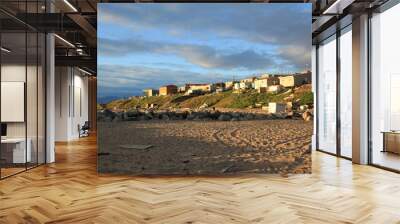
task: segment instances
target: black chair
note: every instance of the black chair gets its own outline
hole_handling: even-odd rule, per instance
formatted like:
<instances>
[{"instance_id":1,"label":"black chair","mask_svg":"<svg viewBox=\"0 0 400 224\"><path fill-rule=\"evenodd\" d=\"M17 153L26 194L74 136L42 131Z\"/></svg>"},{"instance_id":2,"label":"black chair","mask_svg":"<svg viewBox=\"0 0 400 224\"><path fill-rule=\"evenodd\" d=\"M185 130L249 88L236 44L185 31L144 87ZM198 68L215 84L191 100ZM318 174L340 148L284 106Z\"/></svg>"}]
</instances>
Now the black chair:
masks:
<instances>
[{"instance_id":1,"label":"black chair","mask_svg":"<svg viewBox=\"0 0 400 224\"><path fill-rule=\"evenodd\" d=\"M81 126L79 125L78 124L79 138L84 137L90 136L89 135L90 125L89 121L85 121L84 125Z\"/></svg>"}]
</instances>

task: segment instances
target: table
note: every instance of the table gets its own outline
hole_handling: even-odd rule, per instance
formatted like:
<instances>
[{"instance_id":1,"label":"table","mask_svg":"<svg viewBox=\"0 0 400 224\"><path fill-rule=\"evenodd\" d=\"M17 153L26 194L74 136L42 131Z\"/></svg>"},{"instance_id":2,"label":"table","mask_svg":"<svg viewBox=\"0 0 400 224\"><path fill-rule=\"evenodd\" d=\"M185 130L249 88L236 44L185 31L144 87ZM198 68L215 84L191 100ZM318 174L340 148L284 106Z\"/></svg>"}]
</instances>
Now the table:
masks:
<instances>
[{"instance_id":1,"label":"table","mask_svg":"<svg viewBox=\"0 0 400 224\"><path fill-rule=\"evenodd\" d=\"M384 131L380 133L384 134L383 135L383 148L382 152L389 152L393 153L400 154L400 131Z\"/></svg>"},{"instance_id":2,"label":"table","mask_svg":"<svg viewBox=\"0 0 400 224\"><path fill-rule=\"evenodd\" d=\"M6 139L1 139L2 149L2 154L7 151L11 151L12 153L12 163L22 163L31 162L31 156L32 158L31 152L31 148L32 142L30 138L27 138L27 148L25 151L25 138L4 138ZM9 149L10 146L14 148ZM4 147L6 148L4 150L3 146Z\"/></svg>"}]
</instances>

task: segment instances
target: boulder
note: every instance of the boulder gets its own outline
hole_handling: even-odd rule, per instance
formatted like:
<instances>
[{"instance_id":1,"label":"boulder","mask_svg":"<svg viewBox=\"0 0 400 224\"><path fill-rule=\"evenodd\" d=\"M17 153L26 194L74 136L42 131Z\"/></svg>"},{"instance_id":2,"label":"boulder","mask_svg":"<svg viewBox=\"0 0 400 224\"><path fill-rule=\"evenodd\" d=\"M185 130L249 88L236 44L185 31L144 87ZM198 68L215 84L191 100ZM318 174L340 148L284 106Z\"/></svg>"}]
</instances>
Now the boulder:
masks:
<instances>
[{"instance_id":1,"label":"boulder","mask_svg":"<svg viewBox=\"0 0 400 224\"><path fill-rule=\"evenodd\" d=\"M243 117L247 120L253 120L254 119L254 115L249 113L247 114Z\"/></svg>"},{"instance_id":2,"label":"boulder","mask_svg":"<svg viewBox=\"0 0 400 224\"><path fill-rule=\"evenodd\" d=\"M307 111L303 113L302 116L303 120L307 121L311 121L312 120L312 116L310 112Z\"/></svg>"},{"instance_id":3,"label":"boulder","mask_svg":"<svg viewBox=\"0 0 400 224\"><path fill-rule=\"evenodd\" d=\"M169 116L166 114L162 114L161 117L162 120L170 120L170 116Z\"/></svg>"},{"instance_id":4,"label":"boulder","mask_svg":"<svg viewBox=\"0 0 400 224\"><path fill-rule=\"evenodd\" d=\"M218 118L218 120L223 121L230 121L231 120L231 116L227 114L221 114Z\"/></svg>"},{"instance_id":5,"label":"boulder","mask_svg":"<svg viewBox=\"0 0 400 224\"><path fill-rule=\"evenodd\" d=\"M115 117L115 113L110 110L107 109L102 112L105 117L111 117L113 119Z\"/></svg>"},{"instance_id":6,"label":"boulder","mask_svg":"<svg viewBox=\"0 0 400 224\"><path fill-rule=\"evenodd\" d=\"M124 116L127 117L136 117L140 114L139 113L138 111L128 111L124 113Z\"/></svg>"}]
</instances>

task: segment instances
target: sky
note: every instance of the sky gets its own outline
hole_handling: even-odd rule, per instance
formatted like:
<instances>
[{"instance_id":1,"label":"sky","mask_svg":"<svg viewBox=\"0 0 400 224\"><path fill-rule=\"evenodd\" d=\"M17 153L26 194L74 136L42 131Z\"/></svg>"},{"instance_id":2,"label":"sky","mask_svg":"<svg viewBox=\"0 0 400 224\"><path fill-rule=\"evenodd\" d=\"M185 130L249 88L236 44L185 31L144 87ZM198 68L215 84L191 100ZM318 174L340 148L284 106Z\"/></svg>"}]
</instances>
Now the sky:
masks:
<instances>
[{"instance_id":1,"label":"sky","mask_svg":"<svg viewBox=\"0 0 400 224\"><path fill-rule=\"evenodd\" d=\"M137 4L127 3L101 3L98 7L98 98L117 98L138 95L142 95L143 89L150 88L158 89L160 86L170 84L182 85L186 83L205 83L226 81L248 77L256 74L271 73L302 72L311 66L311 4L297 3L268 4L256 3L231 4L223 3L176 4L150 3Z\"/></svg>"}]
</instances>

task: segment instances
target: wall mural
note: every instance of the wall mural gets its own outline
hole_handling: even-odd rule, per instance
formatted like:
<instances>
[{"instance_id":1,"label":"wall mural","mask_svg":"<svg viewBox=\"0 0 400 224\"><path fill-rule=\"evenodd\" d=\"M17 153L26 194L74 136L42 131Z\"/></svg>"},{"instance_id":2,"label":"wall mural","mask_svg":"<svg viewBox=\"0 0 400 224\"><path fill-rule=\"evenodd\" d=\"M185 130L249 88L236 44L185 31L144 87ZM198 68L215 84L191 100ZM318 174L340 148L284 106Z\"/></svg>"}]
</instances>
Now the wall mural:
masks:
<instances>
[{"instance_id":1,"label":"wall mural","mask_svg":"<svg viewBox=\"0 0 400 224\"><path fill-rule=\"evenodd\" d=\"M102 3L98 8L98 172L134 175L224 175L242 173L311 173L311 138L313 130L313 94L311 90L311 4L133 4L129 3L113 4Z\"/></svg>"}]
</instances>

